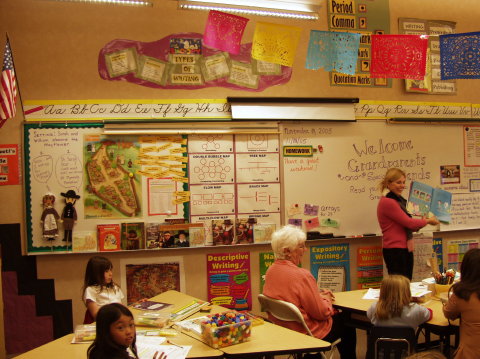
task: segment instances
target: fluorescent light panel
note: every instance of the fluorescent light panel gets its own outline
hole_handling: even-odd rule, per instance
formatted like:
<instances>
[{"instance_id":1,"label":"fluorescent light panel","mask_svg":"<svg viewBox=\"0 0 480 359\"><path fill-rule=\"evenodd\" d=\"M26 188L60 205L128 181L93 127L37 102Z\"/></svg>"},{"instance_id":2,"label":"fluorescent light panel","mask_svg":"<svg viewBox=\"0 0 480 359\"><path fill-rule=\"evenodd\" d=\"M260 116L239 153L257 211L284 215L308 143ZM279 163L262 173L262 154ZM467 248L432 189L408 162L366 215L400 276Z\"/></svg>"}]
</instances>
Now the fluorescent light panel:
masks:
<instances>
[{"instance_id":1,"label":"fluorescent light panel","mask_svg":"<svg viewBox=\"0 0 480 359\"><path fill-rule=\"evenodd\" d=\"M279 134L278 124L269 123L257 123L253 124L245 123L211 123L207 122L199 123L188 123L106 123L104 126L104 134L109 135L117 135L132 134L137 135L144 134L148 135L169 134L178 134L176 135L189 134Z\"/></svg>"},{"instance_id":2,"label":"fluorescent light panel","mask_svg":"<svg viewBox=\"0 0 480 359\"><path fill-rule=\"evenodd\" d=\"M231 105L232 119L237 120L306 120L340 121L348 121L352 122L356 121L355 117L354 104L359 100L355 98L262 98L242 98L228 97L227 100Z\"/></svg>"},{"instance_id":3,"label":"fluorescent light panel","mask_svg":"<svg viewBox=\"0 0 480 359\"><path fill-rule=\"evenodd\" d=\"M213 10L246 15L272 16L276 17L293 18L309 20L317 20L320 6L306 2L292 0L285 2L281 1L259 0L255 1L249 0L209 0L205 1L197 0L179 0L179 8L183 9L202 10L208 11Z\"/></svg>"},{"instance_id":4,"label":"fluorescent light panel","mask_svg":"<svg viewBox=\"0 0 480 359\"><path fill-rule=\"evenodd\" d=\"M50 1L73 2L100 4L118 5L127 6L153 6L153 3L151 1L143 0L47 0Z\"/></svg>"}]
</instances>

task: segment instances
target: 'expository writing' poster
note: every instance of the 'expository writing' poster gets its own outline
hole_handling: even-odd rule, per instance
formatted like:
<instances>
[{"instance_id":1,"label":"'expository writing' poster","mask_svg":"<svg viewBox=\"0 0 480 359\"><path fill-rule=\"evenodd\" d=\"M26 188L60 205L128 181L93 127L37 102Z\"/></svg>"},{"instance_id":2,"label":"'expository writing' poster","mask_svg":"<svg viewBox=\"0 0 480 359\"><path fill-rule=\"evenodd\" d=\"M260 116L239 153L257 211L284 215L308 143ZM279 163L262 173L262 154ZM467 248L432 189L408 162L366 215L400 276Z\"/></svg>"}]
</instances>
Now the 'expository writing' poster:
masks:
<instances>
[{"instance_id":1,"label":"'expository writing' poster","mask_svg":"<svg viewBox=\"0 0 480 359\"><path fill-rule=\"evenodd\" d=\"M315 246L311 247L310 252L311 256L310 258L311 262L310 265L312 273L317 280L318 287L329 289L335 292L350 290L350 271L349 248L349 243L340 243L331 245Z\"/></svg>"}]
</instances>

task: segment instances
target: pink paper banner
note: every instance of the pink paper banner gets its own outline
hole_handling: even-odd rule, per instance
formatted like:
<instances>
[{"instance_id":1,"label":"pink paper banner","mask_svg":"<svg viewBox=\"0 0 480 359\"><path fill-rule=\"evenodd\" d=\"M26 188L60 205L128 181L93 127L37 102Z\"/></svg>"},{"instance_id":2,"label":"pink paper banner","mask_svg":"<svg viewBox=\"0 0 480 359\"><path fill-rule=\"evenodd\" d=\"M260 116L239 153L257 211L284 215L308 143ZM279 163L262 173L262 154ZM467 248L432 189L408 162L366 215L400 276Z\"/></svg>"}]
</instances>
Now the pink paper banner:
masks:
<instances>
[{"instance_id":1,"label":"pink paper banner","mask_svg":"<svg viewBox=\"0 0 480 359\"><path fill-rule=\"evenodd\" d=\"M238 54L240 51L240 45L242 36L249 19L242 17L213 10L209 12L203 40L204 44L213 48L233 54Z\"/></svg>"}]
</instances>

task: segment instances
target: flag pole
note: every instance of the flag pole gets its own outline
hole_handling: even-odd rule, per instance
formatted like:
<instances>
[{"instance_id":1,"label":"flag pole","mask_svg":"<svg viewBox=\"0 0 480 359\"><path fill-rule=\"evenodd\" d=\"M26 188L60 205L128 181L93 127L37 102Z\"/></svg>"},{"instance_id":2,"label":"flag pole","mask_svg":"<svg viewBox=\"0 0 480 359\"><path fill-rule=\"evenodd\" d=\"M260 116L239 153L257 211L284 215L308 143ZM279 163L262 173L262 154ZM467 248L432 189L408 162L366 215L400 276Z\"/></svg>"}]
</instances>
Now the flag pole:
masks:
<instances>
[{"instance_id":1,"label":"flag pole","mask_svg":"<svg viewBox=\"0 0 480 359\"><path fill-rule=\"evenodd\" d=\"M20 89L19 78L16 69L14 59L13 50L9 39L8 32L5 33L7 42L9 44L12 60L13 67L15 76L15 78L17 85L17 92L19 97L20 107L22 112L23 120L24 122L25 120L25 114L23 106L23 102Z\"/></svg>"}]
</instances>

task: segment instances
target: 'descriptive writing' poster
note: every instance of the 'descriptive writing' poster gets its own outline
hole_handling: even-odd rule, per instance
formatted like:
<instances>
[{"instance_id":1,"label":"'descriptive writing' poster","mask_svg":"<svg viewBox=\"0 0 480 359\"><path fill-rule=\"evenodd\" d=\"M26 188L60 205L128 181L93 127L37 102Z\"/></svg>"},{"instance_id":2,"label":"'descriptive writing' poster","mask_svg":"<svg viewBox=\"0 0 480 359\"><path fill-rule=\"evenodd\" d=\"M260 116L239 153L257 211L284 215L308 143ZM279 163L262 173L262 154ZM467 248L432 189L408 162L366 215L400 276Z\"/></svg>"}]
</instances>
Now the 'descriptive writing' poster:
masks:
<instances>
[{"instance_id":1,"label":"'descriptive writing' poster","mask_svg":"<svg viewBox=\"0 0 480 359\"><path fill-rule=\"evenodd\" d=\"M212 304L239 310L248 310L252 308L251 289L250 256L250 252L240 252L236 253L221 253L207 254L207 273L208 299Z\"/></svg>"}]
</instances>

